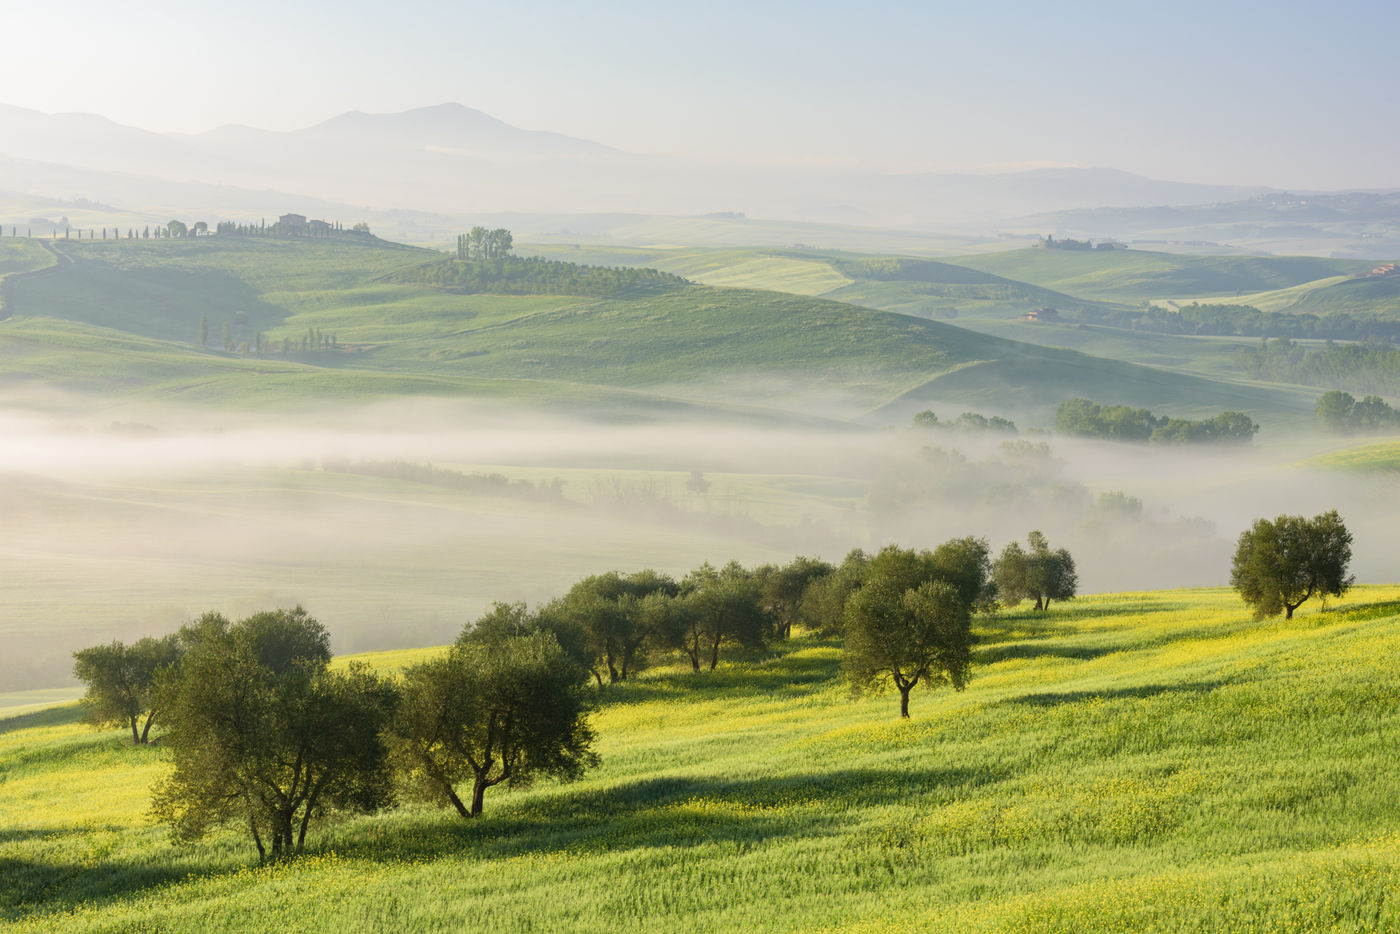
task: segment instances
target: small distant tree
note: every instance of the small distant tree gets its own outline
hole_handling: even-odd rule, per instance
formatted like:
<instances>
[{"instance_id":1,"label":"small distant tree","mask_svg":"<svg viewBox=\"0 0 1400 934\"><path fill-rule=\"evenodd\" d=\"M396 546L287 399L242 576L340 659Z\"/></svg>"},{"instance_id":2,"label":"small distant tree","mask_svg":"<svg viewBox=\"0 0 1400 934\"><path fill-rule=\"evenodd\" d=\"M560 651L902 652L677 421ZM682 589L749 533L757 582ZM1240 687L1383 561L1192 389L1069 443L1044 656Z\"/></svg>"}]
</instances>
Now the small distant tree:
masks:
<instances>
[{"instance_id":1,"label":"small distant tree","mask_svg":"<svg viewBox=\"0 0 1400 934\"><path fill-rule=\"evenodd\" d=\"M155 686L166 671L178 664L182 652L175 635L158 639L146 637L128 646L119 641L74 652L74 675L88 686L83 701L85 718L97 726L119 725L130 728L133 745L147 744L158 710Z\"/></svg>"},{"instance_id":2,"label":"small distant tree","mask_svg":"<svg viewBox=\"0 0 1400 934\"><path fill-rule=\"evenodd\" d=\"M691 471L690 476L685 485L688 491L701 495L706 494L711 485L711 481L705 479L703 472L697 469Z\"/></svg>"},{"instance_id":3,"label":"small distant tree","mask_svg":"<svg viewBox=\"0 0 1400 934\"><path fill-rule=\"evenodd\" d=\"M569 658L552 634L540 630L454 646L446 656L411 667L403 673L402 698L390 739L394 761L412 792L452 807L465 819L481 815L486 789L503 782L519 786L542 774L572 780L597 761L591 749L593 735L587 724L586 672ZM469 801L458 795L457 786L470 783Z\"/></svg>"},{"instance_id":4,"label":"small distant tree","mask_svg":"<svg viewBox=\"0 0 1400 934\"><path fill-rule=\"evenodd\" d=\"M858 693L892 684L900 693L900 717L909 717L909 694L920 682L929 687L945 683L961 691L968 681L973 641L971 630L971 608L953 583L931 577L931 555L889 546L870 560L863 585L848 599L846 610L846 639L843 656L843 670L853 690Z\"/></svg>"},{"instance_id":5,"label":"small distant tree","mask_svg":"<svg viewBox=\"0 0 1400 934\"><path fill-rule=\"evenodd\" d=\"M1342 596L1355 580L1347 573L1351 557L1352 537L1335 509L1308 520L1300 516L1281 515L1273 520L1259 519L1240 536L1232 564L1231 583L1258 619L1281 614L1290 620L1295 609L1316 594L1325 602L1328 596Z\"/></svg>"},{"instance_id":6,"label":"small distant tree","mask_svg":"<svg viewBox=\"0 0 1400 934\"><path fill-rule=\"evenodd\" d=\"M1026 599L1034 599L1037 612L1048 609L1052 600L1069 600L1077 594L1077 572L1072 556L1064 548L1051 550L1044 535L1037 530L1028 535L1029 550L1023 549L1016 541L1007 545L993 566L992 576L999 598L1012 607Z\"/></svg>"},{"instance_id":7,"label":"small distant tree","mask_svg":"<svg viewBox=\"0 0 1400 934\"><path fill-rule=\"evenodd\" d=\"M188 228L184 223L178 220L170 220L166 226L166 230L169 237L185 237L188 233Z\"/></svg>"},{"instance_id":8,"label":"small distant tree","mask_svg":"<svg viewBox=\"0 0 1400 934\"><path fill-rule=\"evenodd\" d=\"M395 704L394 688L362 665L331 672L328 634L319 623L299 608L260 613L234 624L213 613L180 630L187 651L180 665L162 680L159 691L167 710L166 742L172 752L174 771L154 788L152 816L171 827L176 839L197 840L218 825L236 825L250 832L262 862L302 854L311 818L336 810L370 812L392 801L392 783L383 736Z\"/></svg>"},{"instance_id":9,"label":"small distant tree","mask_svg":"<svg viewBox=\"0 0 1400 934\"><path fill-rule=\"evenodd\" d=\"M202 315L200 319L198 337L200 347L207 347L208 339L208 321L207 316Z\"/></svg>"}]
</instances>

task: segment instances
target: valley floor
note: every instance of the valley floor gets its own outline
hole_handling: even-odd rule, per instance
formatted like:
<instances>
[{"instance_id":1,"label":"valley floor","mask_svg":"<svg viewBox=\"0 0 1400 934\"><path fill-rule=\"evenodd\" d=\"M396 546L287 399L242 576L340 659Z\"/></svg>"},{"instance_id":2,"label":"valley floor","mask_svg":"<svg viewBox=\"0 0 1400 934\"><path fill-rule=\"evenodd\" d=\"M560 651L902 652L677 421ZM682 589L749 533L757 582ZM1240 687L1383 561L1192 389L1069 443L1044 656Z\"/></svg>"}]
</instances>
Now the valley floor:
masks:
<instances>
[{"instance_id":1,"label":"valley floor","mask_svg":"<svg viewBox=\"0 0 1400 934\"><path fill-rule=\"evenodd\" d=\"M602 765L578 783L488 793L485 817L474 823L415 806L372 817L313 825L314 855L290 865L256 870L252 845L233 831L193 847L176 847L146 817L150 784L168 768L161 748L139 749L79 724L75 706L58 706L0 720L0 919L19 931L393 930L982 931L1374 931L1400 928L1400 806L1400 670L1393 659L1400 628L1400 587L1361 587L1325 612L1312 602L1291 621L1255 622L1229 590L1094 595L1036 615L1021 608L981 621L974 679L964 693L916 691L910 722L899 722L893 696L852 699L840 679L840 644L808 635L708 674L662 666L605 693L594 721ZM437 650L363 656L389 670Z\"/></svg>"}]
</instances>

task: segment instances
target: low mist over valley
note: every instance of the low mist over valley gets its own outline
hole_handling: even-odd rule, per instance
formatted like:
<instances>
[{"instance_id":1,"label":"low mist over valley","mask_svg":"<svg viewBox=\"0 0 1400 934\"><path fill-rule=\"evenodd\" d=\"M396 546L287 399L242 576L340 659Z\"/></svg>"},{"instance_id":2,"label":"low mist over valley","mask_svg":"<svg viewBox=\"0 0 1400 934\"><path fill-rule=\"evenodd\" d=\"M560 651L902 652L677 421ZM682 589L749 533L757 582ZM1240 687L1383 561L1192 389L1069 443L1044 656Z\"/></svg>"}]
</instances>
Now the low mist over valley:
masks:
<instances>
[{"instance_id":1,"label":"low mist over valley","mask_svg":"<svg viewBox=\"0 0 1400 934\"><path fill-rule=\"evenodd\" d=\"M6 682L12 691L65 683L71 651L94 642L158 634L210 608L238 615L264 605L303 605L327 621L339 652L447 642L494 601L544 602L582 576L610 567L681 574L700 564L782 562L800 553L838 562L852 548L874 550L891 541L922 548L963 535L986 537L995 549L1038 528L1077 555L1084 592L1223 585L1234 538L1259 513L1342 509L1356 534L1359 576L1384 579L1395 534L1388 515L1372 507L1395 493L1394 475L1350 475L1306 460L1338 443L1310 433L1244 449L1209 450L1115 444L1038 435L1010 438L931 428L807 427L613 416L609 421L554 416L518 407L434 399L268 413L132 408L79 397L50 397L45 410L26 410L12 392L5 424L3 507L11 533L3 554L9 582L1 599Z\"/></svg>"},{"instance_id":2,"label":"low mist over valley","mask_svg":"<svg viewBox=\"0 0 1400 934\"><path fill-rule=\"evenodd\" d=\"M1342 0L1328 5L820 4L439 3L123 6L76 0L7 9L0 111L0 928L18 932L431 931L1073 934L1400 931L1400 515L1400 123L1393 118L1400 8Z\"/></svg>"}]
</instances>

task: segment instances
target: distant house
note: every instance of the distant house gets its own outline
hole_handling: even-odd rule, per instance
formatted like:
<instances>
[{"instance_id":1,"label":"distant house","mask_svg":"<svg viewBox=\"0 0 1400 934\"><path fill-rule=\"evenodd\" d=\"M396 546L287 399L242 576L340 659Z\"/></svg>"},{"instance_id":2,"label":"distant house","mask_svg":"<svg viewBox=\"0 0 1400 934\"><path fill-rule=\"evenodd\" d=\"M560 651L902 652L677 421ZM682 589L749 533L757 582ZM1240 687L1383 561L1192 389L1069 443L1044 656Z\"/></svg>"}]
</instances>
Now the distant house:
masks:
<instances>
[{"instance_id":1,"label":"distant house","mask_svg":"<svg viewBox=\"0 0 1400 934\"><path fill-rule=\"evenodd\" d=\"M279 231L285 234L305 231L307 227L307 217L298 214L290 213L279 216L278 224Z\"/></svg>"},{"instance_id":2,"label":"distant house","mask_svg":"<svg viewBox=\"0 0 1400 934\"><path fill-rule=\"evenodd\" d=\"M312 235L327 235L332 232L332 225L324 220L313 219L305 223Z\"/></svg>"},{"instance_id":3,"label":"distant house","mask_svg":"<svg viewBox=\"0 0 1400 934\"><path fill-rule=\"evenodd\" d=\"M1058 311L1052 307L1042 307L1033 309L1025 314L1021 319L1030 322L1058 322L1060 318Z\"/></svg>"},{"instance_id":4,"label":"distant house","mask_svg":"<svg viewBox=\"0 0 1400 934\"><path fill-rule=\"evenodd\" d=\"M1397 269L1397 264L1392 262L1383 264L1376 267L1368 274L1367 278L1382 278L1400 275L1400 269Z\"/></svg>"},{"instance_id":5,"label":"distant house","mask_svg":"<svg viewBox=\"0 0 1400 934\"><path fill-rule=\"evenodd\" d=\"M1108 250L1127 249L1127 245L1117 241L1111 240L1100 240L1095 246L1095 250Z\"/></svg>"}]
</instances>

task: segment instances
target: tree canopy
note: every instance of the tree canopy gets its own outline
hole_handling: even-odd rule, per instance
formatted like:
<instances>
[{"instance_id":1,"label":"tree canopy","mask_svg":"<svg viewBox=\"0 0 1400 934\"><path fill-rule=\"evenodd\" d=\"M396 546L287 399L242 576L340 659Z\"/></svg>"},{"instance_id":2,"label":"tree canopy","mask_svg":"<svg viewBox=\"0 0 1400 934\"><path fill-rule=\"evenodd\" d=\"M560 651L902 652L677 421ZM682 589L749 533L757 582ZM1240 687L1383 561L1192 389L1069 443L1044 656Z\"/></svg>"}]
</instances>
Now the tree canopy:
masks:
<instances>
[{"instance_id":1,"label":"tree canopy","mask_svg":"<svg viewBox=\"0 0 1400 934\"><path fill-rule=\"evenodd\" d=\"M1299 516L1280 515L1273 520L1261 518L1240 535L1232 565L1231 583L1259 619L1282 614L1290 620L1295 609L1315 595L1325 601L1328 596L1341 596L1355 580L1348 573L1353 538L1335 509L1309 519Z\"/></svg>"},{"instance_id":2,"label":"tree canopy","mask_svg":"<svg viewBox=\"0 0 1400 934\"><path fill-rule=\"evenodd\" d=\"M887 546L869 561L862 586L849 597L846 606L846 641L842 664L848 681L856 692L891 684L899 691L901 717L909 717L908 703L910 690L921 682L929 687L945 683L962 691L969 677L973 639L971 631L971 603L965 599L955 583L940 578L934 554Z\"/></svg>"},{"instance_id":3,"label":"tree canopy","mask_svg":"<svg viewBox=\"0 0 1400 934\"><path fill-rule=\"evenodd\" d=\"M1045 536L1037 529L1028 534L1029 551L1016 542L1009 543L995 562L992 571L998 598L1012 607L1024 600L1034 599L1036 611L1047 610L1052 600L1071 600L1077 593L1078 578L1073 558L1065 548L1051 550Z\"/></svg>"},{"instance_id":4,"label":"tree canopy","mask_svg":"<svg viewBox=\"0 0 1400 934\"><path fill-rule=\"evenodd\" d=\"M175 770L155 788L152 814L171 827L177 839L197 839L218 825L232 824L249 830L262 862L301 854L312 817L333 810L372 812L392 802L392 785L382 735L394 707L394 689L363 666L331 672L328 636L323 626L300 608L259 613L233 624L211 613L180 631L187 651L182 663L161 682L160 695L167 706L168 739Z\"/></svg>"},{"instance_id":5,"label":"tree canopy","mask_svg":"<svg viewBox=\"0 0 1400 934\"><path fill-rule=\"evenodd\" d=\"M455 645L447 655L411 667L403 673L402 698L390 739L394 761L407 777L408 787L420 795L453 807L463 818L481 815L486 789L504 781L519 786L542 774L572 779L597 761L591 749L593 735L587 724L586 671L567 654L550 632L538 630ZM457 785L471 782L470 801L464 802L457 792Z\"/></svg>"},{"instance_id":6,"label":"tree canopy","mask_svg":"<svg viewBox=\"0 0 1400 934\"><path fill-rule=\"evenodd\" d=\"M164 671L178 664L182 648L174 634L159 639L146 637L128 646L119 641L74 652L74 675L88 686L83 701L85 717L97 726L113 725L130 726L133 744L147 744L157 712L156 686Z\"/></svg>"},{"instance_id":7,"label":"tree canopy","mask_svg":"<svg viewBox=\"0 0 1400 934\"><path fill-rule=\"evenodd\" d=\"M1209 419L1194 420L1154 415L1150 410L1123 405L1102 405L1085 398L1072 398L1061 403L1056 409L1055 430L1061 434L1112 440L1174 444L1212 442L1245 442L1253 438L1259 427L1244 413L1225 411Z\"/></svg>"}]
</instances>

